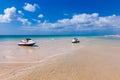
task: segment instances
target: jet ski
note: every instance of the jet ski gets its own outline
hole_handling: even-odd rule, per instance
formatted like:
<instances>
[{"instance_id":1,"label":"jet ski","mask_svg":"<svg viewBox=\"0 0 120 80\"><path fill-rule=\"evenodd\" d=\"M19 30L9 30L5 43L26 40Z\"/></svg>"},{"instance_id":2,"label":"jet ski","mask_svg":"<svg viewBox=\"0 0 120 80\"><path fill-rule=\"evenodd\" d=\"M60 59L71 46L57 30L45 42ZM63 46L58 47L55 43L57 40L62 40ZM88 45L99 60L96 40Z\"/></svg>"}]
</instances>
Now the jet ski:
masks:
<instances>
[{"instance_id":1,"label":"jet ski","mask_svg":"<svg viewBox=\"0 0 120 80\"><path fill-rule=\"evenodd\" d=\"M79 39L75 38L72 40L72 43L79 43L80 42Z\"/></svg>"},{"instance_id":2,"label":"jet ski","mask_svg":"<svg viewBox=\"0 0 120 80\"><path fill-rule=\"evenodd\" d=\"M34 42L34 41L29 38L28 38L24 40L19 41L21 42L17 44L20 46L32 46L37 43Z\"/></svg>"}]
</instances>

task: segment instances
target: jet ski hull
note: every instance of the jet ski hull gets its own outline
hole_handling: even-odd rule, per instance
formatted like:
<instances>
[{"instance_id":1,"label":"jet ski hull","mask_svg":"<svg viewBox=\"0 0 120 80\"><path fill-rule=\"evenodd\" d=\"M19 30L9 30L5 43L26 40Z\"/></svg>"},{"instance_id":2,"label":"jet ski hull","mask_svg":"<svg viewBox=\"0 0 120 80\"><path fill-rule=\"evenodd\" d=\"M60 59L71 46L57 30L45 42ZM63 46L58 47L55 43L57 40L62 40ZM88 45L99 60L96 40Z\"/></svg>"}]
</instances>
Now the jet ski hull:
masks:
<instances>
[{"instance_id":1,"label":"jet ski hull","mask_svg":"<svg viewBox=\"0 0 120 80\"><path fill-rule=\"evenodd\" d=\"M72 43L79 43L80 42L79 39L75 38L72 40Z\"/></svg>"},{"instance_id":2,"label":"jet ski hull","mask_svg":"<svg viewBox=\"0 0 120 80\"><path fill-rule=\"evenodd\" d=\"M20 46L32 46L36 43L32 43L30 44L17 44Z\"/></svg>"},{"instance_id":3,"label":"jet ski hull","mask_svg":"<svg viewBox=\"0 0 120 80\"><path fill-rule=\"evenodd\" d=\"M72 43L79 43L81 41L72 41Z\"/></svg>"}]
</instances>

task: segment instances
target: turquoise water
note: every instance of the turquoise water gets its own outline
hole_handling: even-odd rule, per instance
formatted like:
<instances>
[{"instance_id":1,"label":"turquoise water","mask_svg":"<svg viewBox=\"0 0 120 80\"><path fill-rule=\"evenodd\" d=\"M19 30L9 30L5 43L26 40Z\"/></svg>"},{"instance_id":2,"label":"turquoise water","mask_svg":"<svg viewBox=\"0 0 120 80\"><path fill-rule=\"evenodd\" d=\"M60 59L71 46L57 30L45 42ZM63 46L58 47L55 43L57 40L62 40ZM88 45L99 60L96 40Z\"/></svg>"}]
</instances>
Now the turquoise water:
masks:
<instances>
[{"instance_id":1,"label":"turquoise water","mask_svg":"<svg viewBox=\"0 0 120 80\"><path fill-rule=\"evenodd\" d=\"M44 35L46 36L40 35L4 35L6 36L1 35L0 38L0 45L8 44L7 45L9 44L14 45L15 45L22 40L27 38L31 38L33 40L37 43L41 42L41 39L43 42L43 40L47 42L48 41L59 40L63 41L63 39L69 43L71 43L71 42L74 37L78 37L76 38L80 39L81 44L88 45L98 45L96 44L101 45L107 45L120 47L120 37L116 36L112 36L106 35L108 36L104 35L106 36L76 36L72 35L68 36L64 36L60 35L62 36L54 35Z\"/></svg>"},{"instance_id":2,"label":"turquoise water","mask_svg":"<svg viewBox=\"0 0 120 80\"><path fill-rule=\"evenodd\" d=\"M58 38L72 38L76 37L81 38L94 38L101 39L114 40L120 40L120 37L112 36L77 36L71 35L67 36L59 35L60 36L56 35L0 35L0 41L4 41L15 40L19 41L19 40L27 38L36 39L45 39Z\"/></svg>"},{"instance_id":3,"label":"turquoise water","mask_svg":"<svg viewBox=\"0 0 120 80\"><path fill-rule=\"evenodd\" d=\"M14 40L15 39L16 40L28 38L36 39L37 38L44 39L48 38L46 39L51 38L67 38L72 37L70 38L75 37L94 37L92 36L77 36L69 35L71 36L66 36L58 35L60 36L56 35L0 35L0 40Z\"/></svg>"}]
</instances>

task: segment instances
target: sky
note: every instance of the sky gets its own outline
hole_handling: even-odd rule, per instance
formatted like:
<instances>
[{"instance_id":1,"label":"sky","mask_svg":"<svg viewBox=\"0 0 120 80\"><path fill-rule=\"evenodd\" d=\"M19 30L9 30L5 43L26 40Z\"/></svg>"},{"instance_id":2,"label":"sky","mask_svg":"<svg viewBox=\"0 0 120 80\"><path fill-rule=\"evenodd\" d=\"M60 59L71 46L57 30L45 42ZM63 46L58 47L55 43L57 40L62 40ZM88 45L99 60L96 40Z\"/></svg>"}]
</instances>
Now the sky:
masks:
<instances>
[{"instance_id":1,"label":"sky","mask_svg":"<svg viewBox=\"0 0 120 80\"><path fill-rule=\"evenodd\" d=\"M99 35L116 34L120 34L120 4L119 6L120 0L1 0L0 3L0 35Z\"/></svg>"}]
</instances>

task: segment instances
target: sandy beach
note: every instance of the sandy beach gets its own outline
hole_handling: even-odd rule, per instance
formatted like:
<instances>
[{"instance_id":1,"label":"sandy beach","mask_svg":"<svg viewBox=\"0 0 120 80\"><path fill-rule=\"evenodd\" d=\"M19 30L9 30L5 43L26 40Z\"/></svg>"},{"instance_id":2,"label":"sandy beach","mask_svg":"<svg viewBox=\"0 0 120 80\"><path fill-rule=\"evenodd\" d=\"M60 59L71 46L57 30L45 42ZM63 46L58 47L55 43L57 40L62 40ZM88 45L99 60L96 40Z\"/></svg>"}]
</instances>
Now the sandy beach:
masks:
<instances>
[{"instance_id":1,"label":"sandy beach","mask_svg":"<svg viewBox=\"0 0 120 80\"><path fill-rule=\"evenodd\" d=\"M0 45L1 49L0 55L0 80L120 80L120 42L118 41L111 40L91 39L82 38L81 41L81 43L77 44L73 44L71 43L71 39L67 38L68 39L60 39L40 40L36 40L36 42L38 46L30 47L21 47L16 45L17 42L14 42Z\"/></svg>"}]
</instances>

